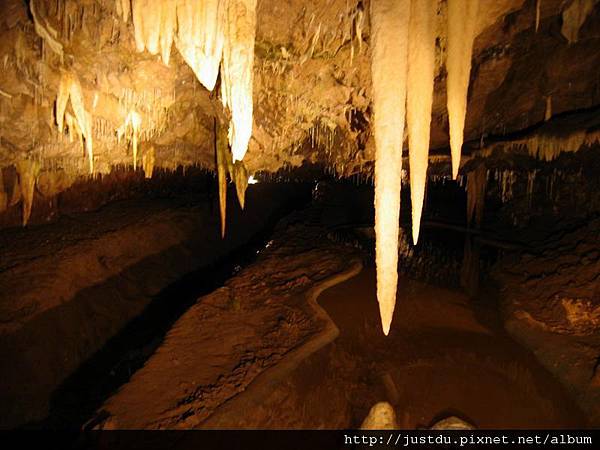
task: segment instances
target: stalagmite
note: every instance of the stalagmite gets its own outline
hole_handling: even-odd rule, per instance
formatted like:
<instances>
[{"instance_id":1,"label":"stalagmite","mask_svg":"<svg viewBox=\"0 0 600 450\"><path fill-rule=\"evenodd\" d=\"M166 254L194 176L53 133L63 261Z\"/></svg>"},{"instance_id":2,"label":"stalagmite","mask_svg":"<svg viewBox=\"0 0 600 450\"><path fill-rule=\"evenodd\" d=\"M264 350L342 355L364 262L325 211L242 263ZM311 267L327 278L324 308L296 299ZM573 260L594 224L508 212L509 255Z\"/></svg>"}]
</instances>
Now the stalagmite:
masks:
<instances>
[{"instance_id":1,"label":"stalagmite","mask_svg":"<svg viewBox=\"0 0 600 450\"><path fill-rule=\"evenodd\" d=\"M412 211L412 232L414 245L418 241L427 175L428 158L430 137L430 129L435 69L435 23L437 8L437 0L412 0L409 25L407 92L406 114L408 129L411 197Z\"/></svg>"},{"instance_id":2,"label":"stalagmite","mask_svg":"<svg viewBox=\"0 0 600 450\"><path fill-rule=\"evenodd\" d=\"M223 104L231 110L231 119L228 137L233 157L233 162L242 160L245 155L252 132L253 102L252 98L255 32L256 24L256 0L229 0L225 18L226 30L226 37L223 49L222 78L223 82L222 91Z\"/></svg>"},{"instance_id":3,"label":"stalagmite","mask_svg":"<svg viewBox=\"0 0 600 450\"><path fill-rule=\"evenodd\" d=\"M470 76L472 51L478 11L479 0L448 0L448 35L446 67L447 71L447 105L449 120L451 153L452 161L452 177L456 179L460 165L461 153L467 105L467 96Z\"/></svg>"},{"instance_id":4,"label":"stalagmite","mask_svg":"<svg viewBox=\"0 0 600 450\"><path fill-rule=\"evenodd\" d=\"M377 294L383 331L386 336L389 332L396 300L397 278L399 218L401 179L403 134L404 128L407 70L407 48L410 7L410 0L372 0L371 5L372 45L371 66L373 89L374 131L376 146L375 173L375 222L376 244Z\"/></svg>"},{"instance_id":5,"label":"stalagmite","mask_svg":"<svg viewBox=\"0 0 600 450\"><path fill-rule=\"evenodd\" d=\"M39 162L28 160L22 160L17 163L16 167L22 191L22 222L23 226L27 225L31 214L31 210L33 201L33 197L36 180L40 167Z\"/></svg>"},{"instance_id":6,"label":"stalagmite","mask_svg":"<svg viewBox=\"0 0 600 450\"><path fill-rule=\"evenodd\" d=\"M363 421L360 428L362 430L385 430L398 429L398 426L395 411L392 405L387 402L378 402L370 410L367 417Z\"/></svg>"}]
</instances>

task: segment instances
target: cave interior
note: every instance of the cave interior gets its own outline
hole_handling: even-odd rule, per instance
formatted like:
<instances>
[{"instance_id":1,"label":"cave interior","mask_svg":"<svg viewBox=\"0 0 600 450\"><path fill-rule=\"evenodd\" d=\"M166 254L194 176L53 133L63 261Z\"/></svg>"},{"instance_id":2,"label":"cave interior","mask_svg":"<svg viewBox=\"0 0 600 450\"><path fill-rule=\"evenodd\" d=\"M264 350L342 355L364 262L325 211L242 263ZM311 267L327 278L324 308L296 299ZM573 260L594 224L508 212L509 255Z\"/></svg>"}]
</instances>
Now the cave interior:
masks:
<instances>
[{"instance_id":1,"label":"cave interior","mask_svg":"<svg viewBox=\"0 0 600 450\"><path fill-rule=\"evenodd\" d=\"M0 19L0 429L40 430L203 429L600 429L600 0L1 0Z\"/></svg>"}]
</instances>

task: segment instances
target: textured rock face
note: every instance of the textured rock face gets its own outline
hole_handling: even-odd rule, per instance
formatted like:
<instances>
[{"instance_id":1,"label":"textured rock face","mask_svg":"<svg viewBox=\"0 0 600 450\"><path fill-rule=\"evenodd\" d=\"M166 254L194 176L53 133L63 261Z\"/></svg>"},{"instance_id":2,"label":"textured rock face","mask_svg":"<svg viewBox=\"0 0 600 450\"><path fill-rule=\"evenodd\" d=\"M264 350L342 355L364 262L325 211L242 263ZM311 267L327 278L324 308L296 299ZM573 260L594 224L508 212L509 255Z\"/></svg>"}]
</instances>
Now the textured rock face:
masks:
<instances>
[{"instance_id":1,"label":"textured rock face","mask_svg":"<svg viewBox=\"0 0 600 450\"><path fill-rule=\"evenodd\" d=\"M90 172L106 173L116 166L142 166L143 158L157 168L197 165L214 169L214 116L227 116L217 93L209 93L199 82L174 45L167 66L160 55L137 51L133 22L123 20L123 2L79 1L69 0L29 2L3 1L0 25L0 167L6 173L25 159L39 161L37 180L45 179L44 194L50 198ZM344 176L372 172L374 153L371 124L370 27L368 0L258 0L256 6L256 34L254 64L254 112L252 137L244 160L250 174L308 162L325 164ZM594 2L547 0L542 1L504 0L482 4L477 18L465 128L465 141L483 141L487 135L504 135L525 129L557 114L597 105L600 85L596 69L600 63L600 7ZM431 127L431 153L448 155L448 122L446 108L446 0L438 2L435 81ZM65 77L78 80L66 108L64 133L59 132L57 110L60 86ZM15 198L15 186L4 176L1 189L9 199L0 203L1 208Z\"/></svg>"}]
</instances>

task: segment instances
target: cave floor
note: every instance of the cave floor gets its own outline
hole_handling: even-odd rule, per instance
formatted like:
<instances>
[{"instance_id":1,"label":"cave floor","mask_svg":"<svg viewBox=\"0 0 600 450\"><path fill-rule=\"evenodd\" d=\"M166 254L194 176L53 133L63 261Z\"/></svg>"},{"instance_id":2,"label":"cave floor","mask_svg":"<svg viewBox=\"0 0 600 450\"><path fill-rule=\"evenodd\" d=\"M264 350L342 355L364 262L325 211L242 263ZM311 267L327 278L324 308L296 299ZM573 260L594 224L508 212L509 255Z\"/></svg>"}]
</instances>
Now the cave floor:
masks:
<instances>
[{"instance_id":1,"label":"cave floor","mask_svg":"<svg viewBox=\"0 0 600 450\"><path fill-rule=\"evenodd\" d=\"M365 252L331 239L333 226L358 220L346 213L353 210L343 203L315 203L308 209L291 214L280 222L249 266L235 268L223 286L197 299L167 331L156 339L141 359L143 367L127 376L99 401L96 415L79 417L90 428L342 428L358 427L375 402L387 400L395 406L401 428L424 428L443 416L456 415L481 428L574 428L587 426L586 418L560 383L538 363L534 355L506 334L498 307L483 294L474 300L456 290L451 290L400 277L396 312L389 337L381 333L375 290L375 269L369 266L347 281L339 280L340 274L354 274L357 259L368 259ZM21 247L32 240L10 240L0 264L6 279L19 267L48 259L44 264L59 273L62 254L82 255L102 261L108 248L123 249L123 230L137 237L126 242L159 244L178 249L168 260L163 251L151 256L151 265L136 269L139 277L123 276L128 270L126 260L118 278L136 286L147 286L168 263L180 274L179 266L191 267L185 255L207 255L217 241L198 231L202 215L184 202L180 208L153 202L153 209L142 203L134 212L128 202L95 213L65 218L63 222L72 224L73 232L65 233L62 224L40 228L39 239L24 252ZM316 300L330 317L323 317L307 300L314 287L336 277L341 284L329 288ZM230 221L245 230L266 213L260 209ZM97 295L89 299L101 305L106 292L129 291L120 285L108 291L102 282L89 283ZM75 379L70 394L76 396L89 387ZM210 236L218 234L217 219L201 225L210 228ZM195 271L186 282L197 286L201 280ZM180 291L167 290L165 299L171 301ZM41 337L35 338L55 348L55 340ZM88 382L96 383L91 365ZM41 348L34 356L39 368ZM114 315L104 314L107 320L114 321ZM91 243L97 251L81 246ZM25 232L13 229L15 237ZM187 243L192 235L198 243ZM47 358L59 361L48 351ZM37 284L22 285L32 290ZM113 233L117 238L104 242ZM173 243L164 240L173 234ZM94 320L100 315L92 309Z\"/></svg>"},{"instance_id":2,"label":"cave floor","mask_svg":"<svg viewBox=\"0 0 600 450\"><path fill-rule=\"evenodd\" d=\"M404 278L400 280L398 301L390 334L387 338L381 333L375 293L375 270L368 267L357 276L324 292L318 300L341 330L338 339L303 362L288 379L271 392L251 414L230 414L229 418L218 423L221 427L302 428L343 428L359 426L373 404L386 399L395 406L401 428L425 427L448 415L456 415L481 428L565 428L586 426L584 416L557 380L536 361L535 357L505 334L494 317L497 312L472 301L459 292L436 287Z\"/></svg>"},{"instance_id":3,"label":"cave floor","mask_svg":"<svg viewBox=\"0 0 600 450\"><path fill-rule=\"evenodd\" d=\"M255 403L257 386L269 384L274 376L283 377L282 366L291 367L305 355L306 348L320 348L335 338L335 329L326 316L307 299L315 287L348 273L356 273L360 268L355 249L328 241L322 228L287 222L279 226L254 263L236 273L219 288L200 298L178 319L145 365L134 374L128 382L106 400L86 427L108 429L180 429L199 427L218 410L240 404L239 398Z\"/></svg>"}]
</instances>

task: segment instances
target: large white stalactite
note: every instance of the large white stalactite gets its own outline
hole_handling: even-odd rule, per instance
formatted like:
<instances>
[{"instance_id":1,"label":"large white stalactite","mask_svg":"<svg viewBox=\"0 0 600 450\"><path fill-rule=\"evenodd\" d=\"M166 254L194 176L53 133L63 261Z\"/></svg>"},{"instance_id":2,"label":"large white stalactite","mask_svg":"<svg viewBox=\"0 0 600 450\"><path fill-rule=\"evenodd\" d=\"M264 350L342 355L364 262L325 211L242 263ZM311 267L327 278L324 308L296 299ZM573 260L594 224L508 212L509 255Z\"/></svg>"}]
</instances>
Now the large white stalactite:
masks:
<instances>
[{"instance_id":1,"label":"large white stalactite","mask_svg":"<svg viewBox=\"0 0 600 450\"><path fill-rule=\"evenodd\" d=\"M246 152L252 132L253 103L252 98L254 51L256 20L255 12L256 0L229 0L227 3L228 7L226 12L225 31L226 38L224 43L222 69L222 97L223 103L232 113L232 125L229 130L229 139L234 163L242 160Z\"/></svg>"},{"instance_id":2,"label":"large white stalactite","mask_svg":"<svg viewBox=\"0 0 600 450\"><path fill-rule=\"evenodd\" d=\"M225 37L224 22L228 2L219 0L177 0L177 13L178 31L175 41L176 46L186 62L192 69L200 82L209 90L213 90L218 76L223 53L223 48Z\"/></svg>"},{"instance_id":3,"label":"large white stalactite","mask_svg":"<svg viewBox=\"0 0 600 450\"><path fill-rule=\"evenodd\" d=\"M173 41L185 61L189 65L200 82L209 90L214 89L220 70L222 85L221 91L223 104L231 113L231 121L228 135L234 161L242 160L245 155L252 132L253 101L252 97L254 53L256 18L256 0L132 0L132 11L135 34L136 47L138 51L148 50L152 54L160 53L164 63L168 65L171 47Z\"/></svg>"},{"instance_id":4,"label":"large white stalactite","mask_svg":"<svg viewBox=\"0 0 600 450\"><path fill-rule=\"evenodd\" d=\"M409 148L410 180L412 213L412 237L415 245L418 241L427 175L431 117L435 70L435 42L436 38L435 23L437 8L437 0L412 0L411 5L410 20L409 24L407 94L407 117Z\"/></svg>"},{"instance_id":5,"label":"large white stalactite","mask_svg":"<svg viewBox=\"0 0 600 450\"><path fill-rule=\"evenodd\" d=\"M376 243L377 295L383 331L386 336L389 332L396 300L397 280L398 244L402 157L405 111L408 50L408 36L410 5L410 0L372 0L371 5L372 47L372 69L374 124L374 131L376 146L375 177L375 223Z\"/></svg>"},{"instance_id":6,"label":"large white stalactite","mask_svg":"<svg viewBox=\"0 0 600 450\"><path fill-rule=\"evenodd\" d=\"M377 293L383 332L389 333L396 301L397 284L398 242L403 138L406 111L409 138L409 155L414 244L418 241L427 173L435 67L436 20L438 0L371 0L372 43L371 66L373 89L374 130L376 149L375 174L375 214ZM448 74L447 89L453 179L458 173L466 112L466 104L471 66L471 58L479 0L448 0L448 52L446 66Z\"/></svg>"},{"instance_id":7,"label":"large white stalactite","mask_svg":"<svg viewBox=\"0 0 600 450\"><path fill-rule=\"evenodd\" d=\"M472 51L478 12L479 0L448 0L448 35L446 67L447 71L447 105L449 121L451 154L452 160L452 175L455 180L459 172L467 104L467 96L470 76Z\"/></svg>"}]
</instances>

